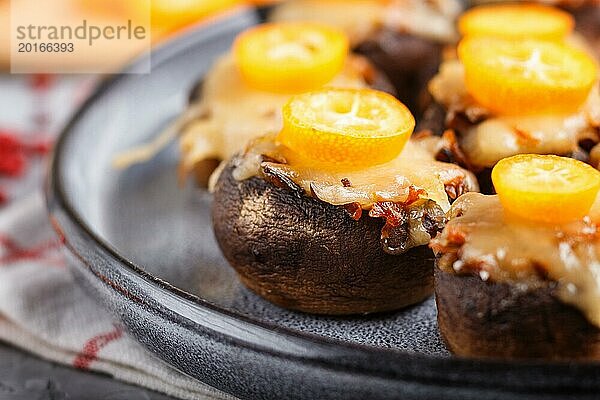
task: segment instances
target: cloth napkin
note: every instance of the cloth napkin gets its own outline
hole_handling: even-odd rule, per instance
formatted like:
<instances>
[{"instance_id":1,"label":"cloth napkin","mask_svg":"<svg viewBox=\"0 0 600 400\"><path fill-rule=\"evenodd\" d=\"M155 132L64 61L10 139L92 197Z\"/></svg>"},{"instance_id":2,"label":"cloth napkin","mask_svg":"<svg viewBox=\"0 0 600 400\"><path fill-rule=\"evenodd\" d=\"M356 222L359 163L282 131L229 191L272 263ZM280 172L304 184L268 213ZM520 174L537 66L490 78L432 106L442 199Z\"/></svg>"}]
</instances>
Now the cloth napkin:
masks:
<instances>
[{"instance_id":1,"label":"cloth napkin","mask_svg":"<svg viewBox=\"0 0 600 400\"><path fill-rule=\"evenodd\" d=\"M235 399L181 373L154 357L124 332L122 327L106 312L80 290L74 281L61 254L61 245L50 226L41 189L48 143L73 110L91 89L90 78L73 77L53 78L36 76L19 78L0 75L0 340L46 359L80 369L106 373L120 380L184 399Z\"/></svg>"}]
</instances>

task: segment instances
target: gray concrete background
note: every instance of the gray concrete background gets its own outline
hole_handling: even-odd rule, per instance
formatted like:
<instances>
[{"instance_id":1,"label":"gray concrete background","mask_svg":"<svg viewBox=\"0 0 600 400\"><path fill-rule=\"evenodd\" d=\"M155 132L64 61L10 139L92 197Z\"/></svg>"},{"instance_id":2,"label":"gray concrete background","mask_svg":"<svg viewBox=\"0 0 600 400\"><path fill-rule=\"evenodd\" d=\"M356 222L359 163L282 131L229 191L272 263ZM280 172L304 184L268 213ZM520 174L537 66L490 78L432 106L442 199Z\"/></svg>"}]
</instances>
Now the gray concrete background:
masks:
<instances>
[{"instance_id":1,"label":"gray concrete background","mask_svg":"<svg viewBox=\"0 0 600 400\"><path fill-rule=\"evenodd\" d=\"M171 398L161 394L133 386L117 381L106 375L79 371L42 360L0 342L0 400L141 400L174 400Z\"/></svg>"}]
</instances>

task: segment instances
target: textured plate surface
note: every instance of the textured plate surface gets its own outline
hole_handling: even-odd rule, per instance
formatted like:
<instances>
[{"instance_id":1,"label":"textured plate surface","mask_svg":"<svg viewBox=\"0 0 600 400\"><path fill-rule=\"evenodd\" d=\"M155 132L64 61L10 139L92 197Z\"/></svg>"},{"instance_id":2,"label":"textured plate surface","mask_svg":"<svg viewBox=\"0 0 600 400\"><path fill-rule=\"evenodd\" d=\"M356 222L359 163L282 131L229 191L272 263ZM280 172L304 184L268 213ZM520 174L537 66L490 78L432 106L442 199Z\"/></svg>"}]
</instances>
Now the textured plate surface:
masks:
<instances>
[{"instance_id":1,"label":"textured plate surface","mask_svg":"<svg viewBox=\"0 0 600 400\"><path fill-rule=\"evenodd\" d=\"M143 344L174 366L210 384L243 397L278 398L388 398L401 395L405 398L429 398L443 394L448 398L495 398L504 393L514 398L554 397L566 393L590 399L600 384L598 367L591 365L506 364L454 359L447 353L437 331L434 299L399 312L365 317L343 318L320 317L287 311L272 305L245 289L221 255L213 237L210 218L211 195L190 185L179 187L176 174L177 146L171 146L150 162L119 172L110 167L112 156L155 135L184 109L189 91L218 55L227 50L236 33L256 21L254 14L243 13L206 29L192 32L155 52L152 74L121 76L101 87L66 130L57 147L49 187L49 204L56 229L65 237L77 275L88 290L114 312Z\"/></svg>"}]
</instances>

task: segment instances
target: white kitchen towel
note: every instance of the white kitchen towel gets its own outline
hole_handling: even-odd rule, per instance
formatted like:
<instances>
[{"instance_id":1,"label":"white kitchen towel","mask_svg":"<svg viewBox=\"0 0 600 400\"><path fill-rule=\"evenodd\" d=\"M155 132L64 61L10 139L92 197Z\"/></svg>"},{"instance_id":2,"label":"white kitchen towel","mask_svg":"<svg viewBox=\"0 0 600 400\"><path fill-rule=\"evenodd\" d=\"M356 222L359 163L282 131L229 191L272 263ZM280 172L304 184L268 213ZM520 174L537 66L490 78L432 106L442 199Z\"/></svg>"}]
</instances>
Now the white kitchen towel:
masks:
<instances>
[{"instance_id":1,"label":"white kitchen towel","mask_svg":"<svg viewBox=\"0 0 600 400\"><path fill-rule=\"evenodd\" d=\"M39 125L48 127L53 131L76 104L78 95L85 83L59 79L47 88L48 92L41 97L41 101L49 103L43 106L32 100L42 95L33 93L25 78L16 78L0 77L0 193L5 193L6 199L0 203L0 340L11 344L43 358L84 370L98 371L109 374L117 379L184 399L230 399L234 398L185 375L157 359L126 334L118 323L80 290L74 281L61 254L61 245L50 226L41 189L43 173L43 156L19 149L23 144L7 145L7 140L24 141L33 149ZM30 112L32 107L47 107L49 122L23 123L34 113ZM17 134L13 129L19 129L27 134ZM55 101L64 96L70 101ZM19 159L15 154L25 160L25 167ZM44 138L53 136L44 132Z\"/></svg>"}]
</instances>

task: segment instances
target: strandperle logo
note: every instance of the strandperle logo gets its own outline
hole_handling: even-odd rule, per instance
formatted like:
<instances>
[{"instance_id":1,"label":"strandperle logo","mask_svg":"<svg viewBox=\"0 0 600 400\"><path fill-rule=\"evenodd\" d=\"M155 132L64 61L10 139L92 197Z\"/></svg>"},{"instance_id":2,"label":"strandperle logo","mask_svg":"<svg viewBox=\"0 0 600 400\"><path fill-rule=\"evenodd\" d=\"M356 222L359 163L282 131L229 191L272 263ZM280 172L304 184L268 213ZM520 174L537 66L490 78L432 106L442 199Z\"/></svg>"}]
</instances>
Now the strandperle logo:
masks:
<instances>
[{"instance_id":1,"label":"strandperle logo","mask_svg":"<svg viewBox=\"0 0 600 400\"><path fill-rule=\"evenodd\" d=\"M111 26L113 25L99 26L89 24L85 18L80 25L74 27L70 26L34 25L30 24L26 26L21 25L16 28L18 40L39 40L62 41L75 39L86 40L91 47L98 39L114 40L143 40L147 38L147 31L145 27L138 25L134 26L132 20L128 20L126 25Z\"/></svg>"},{"instance_id":2,"label":"strandperle logo","mask_svg":"<svg viewBox=\"0 0 600 400\"><path fill-rule=\"evenodd\" d=\"M36 2L35 8L31 6L33 0L10 2L10 41L11 73L115 73L122 72L132 59L143 54L148 55L132 67L126 69L125 73L149 73L151 64L149 55L151 45L150 0L136 0L127 7L119 7L101 12L90 1L88 6L75 7L66 5L62 2L44 1Z\"/></svg>"}]
</instances>

